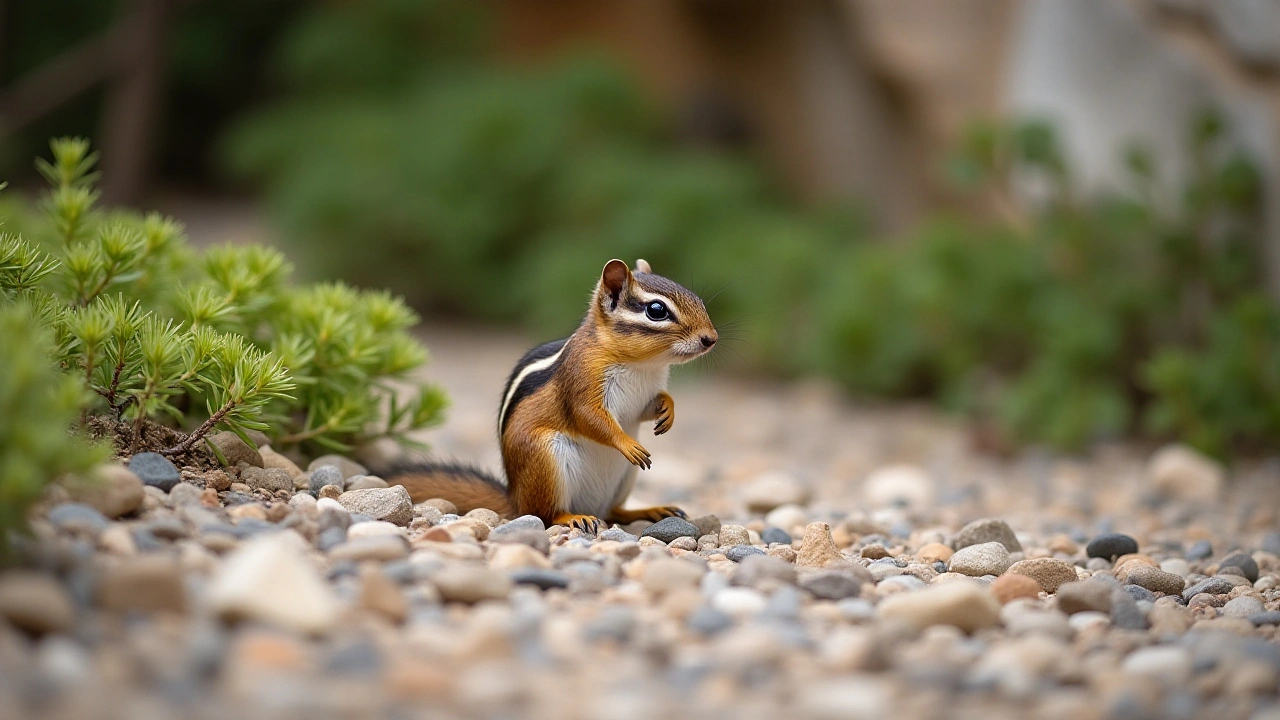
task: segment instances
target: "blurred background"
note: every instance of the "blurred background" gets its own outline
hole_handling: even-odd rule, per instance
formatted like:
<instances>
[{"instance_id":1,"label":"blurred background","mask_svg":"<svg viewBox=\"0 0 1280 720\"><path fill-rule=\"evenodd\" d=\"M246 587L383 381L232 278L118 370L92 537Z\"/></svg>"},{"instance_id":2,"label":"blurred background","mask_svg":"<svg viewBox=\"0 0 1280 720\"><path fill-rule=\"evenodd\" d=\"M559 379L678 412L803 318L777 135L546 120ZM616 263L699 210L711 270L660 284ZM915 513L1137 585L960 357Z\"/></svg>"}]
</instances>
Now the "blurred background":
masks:
<instances>
[{"instance_id":1,"label":"blurred background","mask_svg":"<svg viewBox=\"0 0 1280 720\"><path fill-rule=\"evenodd\" d=\"M606 259L646 257L656 270L698 290L731 341L720 358L742 374L831 377L855 397L929 400L973 418L975 440L996 451L1033 443L1071 450L1115 438L1181 439L1219 456L1275 452L1280 423L1280 2L1242 0L219 0L0 0L0 175L16 188L0 197L10 230L20 230L39 181L31 163L54 135L90 136L101 153L106 202L165 210L186 221L197 240L230 239L264 223L305 275L394 288L431 320L506 323L549 337L572 330L590 284Z\"/></svg>"}]
</instances>

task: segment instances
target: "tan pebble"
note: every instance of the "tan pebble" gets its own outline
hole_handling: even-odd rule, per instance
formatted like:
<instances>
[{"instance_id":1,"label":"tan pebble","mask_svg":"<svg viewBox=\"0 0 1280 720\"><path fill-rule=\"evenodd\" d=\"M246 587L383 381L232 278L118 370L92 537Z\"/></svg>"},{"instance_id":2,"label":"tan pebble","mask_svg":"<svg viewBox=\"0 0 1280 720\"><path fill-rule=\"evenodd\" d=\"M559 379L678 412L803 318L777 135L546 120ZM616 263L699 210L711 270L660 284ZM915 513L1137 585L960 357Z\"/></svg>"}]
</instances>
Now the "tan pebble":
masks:
<instances>
[{"instance_id":1,"label":"tan pebble","mask_svg":"<svg viewBox=\"0 0 1280 720\"><path fill-rule=\"evenodd\" d=\"M858 539L842 525L832 529L832 536L833 540L838 547L843 548L849 547Z\"/></svg>"},{"instance_id":2,"label":"tan pebble","mask_svg":"<svg viewBox=\"0 0 1280 720\"><path fill-rule=\"evenodd\" d=\"M680 589L696 588L706 570L698 564L686 560L671 558L673 559L659 559L646 563L641 581L646 590L655 594L662 594Z\"/></svg>"},{"instance_id":3,"label":"tan pebble","mask_svg":"<svg viewBox=\"0 0 1280 720\"><path fill-rule=\"evenodd\" d=\"M489 567L498 570L511 570L525 568L550 568L551 564L547 557L527 545L519 544L505 544L497 547L489 560Z\"/></svg>"},{"instance_id":4,"label":"tan pebble","mask_svg":"<svg viewBox=\"0 0 1280 720\"><path fill-rule=\"evenodd\" d=\"M361 590L359 600L361 607L379 614L396 624L404 621L408 613L408 603L399 586L384 574L376 563L363 563L360 569Z\"/></svg>"},{"instance_id":5,"label":"tan pebble","mask_svg":"<svg viewBox=\"0 0 1280 720\"><path fill-rule=\"evenodd\" d=\"M300 671L307 666L306 648L292 637L278 633L250 630L239 635L232 652L232 663L242 672L260 671L265 669L276 670Z\"/></svg>"},{"instance_id":6,"label":"tan pebble","mask_svg":"<svg viewBox=\"0 0 1280 720\"><path fill-rule=\"evenodd\" d=\"M268 508L266 514L266 518L269 522L278 523L288 517L291 508L285 503L277 502L271 504Z\"/></svg>"},{"instance_id":7,"label":"tan pebble","mask_svg":"<svg viewBox=\"0 0 1280 720\"><path fill-rule=\"evenodd\" d=\"M940 562L946 562L954 554L954 550L948 546L941 543L933 542L925 545L916 551L916 556L920 561L928 563Z\"/></svg>"},{"instance_id":8,"label":"tan pebble","mask_svg":"<svg viewBox=\"0 0 1280 720\"><path fill-rule=\"evenodd\" d=\"M426 499L423 504L434 507L444 514L457 514L457 508L455 504L445 499L439 498Z\"/></svg>"},{"instance_id":9,"label":"tan pebble","mask_svg":"<svg viewBox=\"0 0 1280 720\"><path fill-rule=\"evenodd\" d=\"M477 520L484 524L491 529L497 527L502 521L502 517L494 511L486 508L476 508L467 513L464 517Z\"/></svg>"},{"instance_id":10,"label":"tan pebble","mask_svg":"<svg viewBox=\"0 0 1280 720\"><path fill-rule=\"evenodd\" d=\"M777 544L765 550L767 555L780 558L788 562L794 563L798 554L796 550L789 545Z\"/></svg>"},{"instance_id":11,"label":"tan pebble","mask_svg":"<svg viewBox=\"0 0 1280 720\"><path fill-rule=\"evenodd\" d=\"M1019 598L1038 598L1041 588L1038 581L1026 575L1006 573L995 580L991 585L991 591L1002 605Z\"/></svg>"},{"instance_id":12,"label":"tan pebble","mask_svg":"<svg viewBox=\"0 0 1280 720\"><path fill-rule=\"evenodd\" d=\"M130 611L147 612L158 612L162 611L183 612L188 604L181 566L171 556L152 554L133 558L105 569L102 573L98 588L98 600L106 610L120 612ZM184 554L190 551L184 547Z\"/></svg>"},{"instance_id":13,"label":"tan pebble","mask_svg":"<svg viewBox=\"0 0 1280 720\"><path fill-rule=\"evenodd\" d=\"M873 560L889 557L889 552L885 549L883 545L877 544L872 544L865 547L861 550L861 556Z\"/></svg>"},{"instance_id":14,"label":"tan pebble","mask_svg":"<svg viewBox=\"0 0 1280 720\"><path fill-rule=\"evenodd\" d=\"M343 494L343 490L335 485L325 485L320 490L318 494L320 498L326 498L335 499L335 500Z\"/></svg>"},{"instance_id":15,"label":"tan pebble","mask_svg":"<svg viewBox=\"0 0 1280 720\"><path fill-rule=\"evenodd\" d=\"M449 531L442 527L432 527L416 539L428 542L441 543L450 543L454 541Z\"/></svg>"},{"instance_id":16,"label":"tan pebble","mask_svg":"<svg viewBox=\"0 0 1280 720\"><path fill-rule=\"evenodd\" d=\"M1045 592L1056 593L1062 584L1077 581L1078 575L1073 565L1067 562L1050 558L1036 558L1016 562L1009 568L1008 573L1023 575L1034 579Z\"/></svg>"},{"instance_id":17,"label":"tan pebble","mask_svg":"<svg viewBox=\"0 0 1280 720\"><path fill-rule=\"evenodd\" d=\"M137 546L131 531L127 525L115 523L109 526L98 539L99 546L110 553L123 556L131 556L137 554Z\"/></svg>"},{"instance_id":18,"label":"tan pebble","mask_svg":"<svg viewBox=\"0 0 1280 720\"><path fill-rule=\"evenodd\" d=\"M51 576L31 571L18 570L0 574L0 616L16 627L34 634L67 632L75 625L75 609L70 596L62 585Z\"/></svg>"},{"instance_id":19,"label":"tan pebble","mask_svg":"<svg viewBox=\"0 0 1280 720\"><path fill-rule=\"evenodd\" d=\"M268 447L260 447L259 450L263 463L263 467L269 469L275 468L287 471L291 477L296 477L304 472L292 460Z\"/></svg>"},{"instance_id":20,"label":"tan pebble","mask_svg":"<svg viewBox=\"0 0 1280 720\"><path fill-rule=\"evenodd\" d=\"M814 567L819 568L848 563L834 541L831 531L831 527L825 522L814 522L806 526L801 548L796 560L797 565L805 567Z\"/></svg>"},{"instance_id":21,"label":"tan pebble","mask_svg":"<svg viewBox=\"0 0 1280 720\"><path fill-rule=\"evenodd\" d=\"M227 509L227 512L230 517L237 519L253 519L267 521L267 513L266 508L259 504L255 503L244 503L244 504L233 506Z\"/></svg>"},{"instance_id":22,"label":"tan pebble","mask_svg":"<svg viewBox=\"0 0 1280 720\"><path fill-rule=\"evenodd\" d=\"M211 488L218 492L226 491L230 489L232 484L231 479L224 470L218 469L203 474L207 488Z\"/></svg>"},{"instance_id":23,"label":"tan pebble","mask_svg":"<svg viewBox=\"0 0 1280 720\"><path fill-rule=\"evenodd\" d=\"M483 541L487 539L491 531L491 527L481 520L471 517L464 517L457 521L446 526L451 534L461 531L469 532L474 539L478 541Z\"/></svg>"},{"instance_id":24,"label":"tan pebble","mask_svg":"<svg viewBox=\"0 0 1280 720\"><path fill-rule=\"evenodd\" d=\"M1055 553L1061 553L1070 556L1074 556L1079 550L1078 544L1065 534L1059 534L1050 539L1046 548Z\"/></svg>"},{"instance_id":25,"label":"tan pebble","mask_svg":"<svg viewBox=\"0 0 1280 720\"><path fill-rule=\"evenodd\" d=\"M221 506L217 491L211 487L207 487L201 492L200 499L200 505L206 508L217 508Z\"/></svg>"}]
</instances>

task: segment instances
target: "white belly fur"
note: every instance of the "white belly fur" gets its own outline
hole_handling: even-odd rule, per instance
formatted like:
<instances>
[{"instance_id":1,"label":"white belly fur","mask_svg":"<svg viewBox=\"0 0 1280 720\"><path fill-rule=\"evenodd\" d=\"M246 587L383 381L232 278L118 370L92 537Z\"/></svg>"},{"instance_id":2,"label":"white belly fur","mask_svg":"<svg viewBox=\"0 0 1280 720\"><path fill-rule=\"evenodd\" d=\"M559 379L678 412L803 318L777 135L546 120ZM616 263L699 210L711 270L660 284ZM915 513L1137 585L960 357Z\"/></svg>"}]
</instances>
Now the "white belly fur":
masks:
<instances>
[{"instance_id":1,"label":"white belly fur","mask_svg":"<svg viewBox=\"0 0 1280 720\"><path fill-rule=\"evenodd\" d=\"M552 439L552 449L560 471L562 489L571 513L606 517L611 509L622 504L630 493L636 477L637 466L632 465L617 449L558 432ZM627 434L635 438L639 429L640 417L656 395L667 388L670 367L665 364L648 365L620 365L609 368L605 374L604 405Z\"/></svg>"}]
</instances>

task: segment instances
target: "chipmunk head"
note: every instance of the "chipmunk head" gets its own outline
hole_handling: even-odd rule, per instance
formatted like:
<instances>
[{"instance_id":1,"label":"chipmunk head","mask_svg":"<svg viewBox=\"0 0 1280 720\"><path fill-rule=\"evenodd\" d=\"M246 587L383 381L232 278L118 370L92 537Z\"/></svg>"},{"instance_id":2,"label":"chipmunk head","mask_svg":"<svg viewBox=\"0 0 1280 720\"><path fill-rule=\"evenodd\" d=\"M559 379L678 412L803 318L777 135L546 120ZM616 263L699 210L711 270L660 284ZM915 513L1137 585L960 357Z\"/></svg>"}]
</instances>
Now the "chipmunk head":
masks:
<instances>
[{"instance_id":1,"label":"chipmunk head","mask_svg":"<svg viewBox=\"0 0 1280 720\"><path fill-rule=\"evenodd\" d=\"M646 261L638 259L634 273L623 261L615 259L606 263L594 295L592 311L600 331L612 336L617 341L611 344L626 361L664 360L670 363L683 363L709 352L718 340L718 334L701 299L691 291L664 277L654 274Z\"/></svg>"}]
</instances>

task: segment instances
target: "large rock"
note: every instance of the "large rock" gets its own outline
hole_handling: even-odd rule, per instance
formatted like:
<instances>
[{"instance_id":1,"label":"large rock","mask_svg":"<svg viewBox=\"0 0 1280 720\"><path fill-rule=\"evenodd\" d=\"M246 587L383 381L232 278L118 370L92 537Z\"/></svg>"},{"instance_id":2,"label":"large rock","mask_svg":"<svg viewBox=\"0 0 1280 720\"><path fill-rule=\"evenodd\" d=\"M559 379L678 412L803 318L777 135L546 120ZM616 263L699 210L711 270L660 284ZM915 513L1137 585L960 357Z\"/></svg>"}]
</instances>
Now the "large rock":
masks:
<instances>
[{"instance_id":1,"label":"large rock","mask_svg":"<svg viewBox=\"0 0 1280 720\"><path fill-rule=\"evenodd\" d=\"M986 542L961 548L954 553L948 562L948 571L955 572L976 577L988 575L1000 575L1008 569L1011 563L1009 552L1004 545L998 542Z\"/></svg>"},{"instance_id":2,"label":"large rock","mask_svg":"<svg viewBox=\"0 0 1280 720\"><path fill-rule=\"evenodd\" d=\"M25 571L12 571L0 575L0 616L16 627L32 634L62 633L70 631L75 623L75 611L70 597L62 585L48 575Z\"/></svg>"},{"instance_id":3,"label":"large rock","mask_svg":"<svg viewBox=\"0 0 1280 720\"><path fill-rule=\"evenodd\" d=\"M321 634L330 630L338 619L339 607L329 588L316 570L303 556L309 551L304 541L288 532L253 539L238 549L225 561L209 587L209 602L213 611L227 621L250 620L305 634Z\"/></svg>"},{"instance_id":4,"label":"large rock","mask_svg":"<svg viewBox=\"0 0 1280 720\"><path fill-rule=\"evenodd\" d=\"M108 518L117 518L133 513L141 507L144 498L143 483L139 477L125 467L114 464L101 465L90 477L69 479L64 485L70 499L93 507Z\"/></svg>"},{"instance_id":5,"label":"large rock","mask_svg":"<svg viewBox=\"0 0 1280 720\"><path fill-rule=\"evenodd\" d=\"M1010 552L1022 552L1022 547L1012 529L1005 521L994 518L984 518L972 522L963 527L956 535L952 543L953 548L957 550L973 545L991 542L997 542L1001 544Z\"/></svg>"},{"instance_id":6,"label":"large rock","mask_svg":"<svg viewBox=\"0 0 1280 720\"><path fill-rule=\"evenodd\" d=\"M338 502L350 512L366 515L376 520L384 520L400 526L407 526L413 517L413 503L407 490L402 486L397 485L389 488L376 488L344 492L337 498Z\"/></svg>"},{"instance_id":7,"label":"large rock","mask_svg":"<svg viewBox=\"0 0 1280 720\"><path fill-rule=\"evenodd\" d=\"M1078 576L1074 566L1064 561L1050 558L1034 558L1017 562L1010 566L1007 572L1026 576L1034 579L1045 592L1056 593L1061 585L1077 581Z\"/></svg>"},{"instance_id":8,"label":"large rock","mask_svg":"<svg viewBox=\"0 0 1280 720\"><path fill-rule=\"evenodd\" d=\"M956 581L931 586L921 591L894 594L880 602L877 613L882 619L901 622L917 629L922 629L931 625L951 625L967 632L972 632L996 625L1000 620L1000 604L990 592L973 581Z\"/></svg>"}]
</instances>

